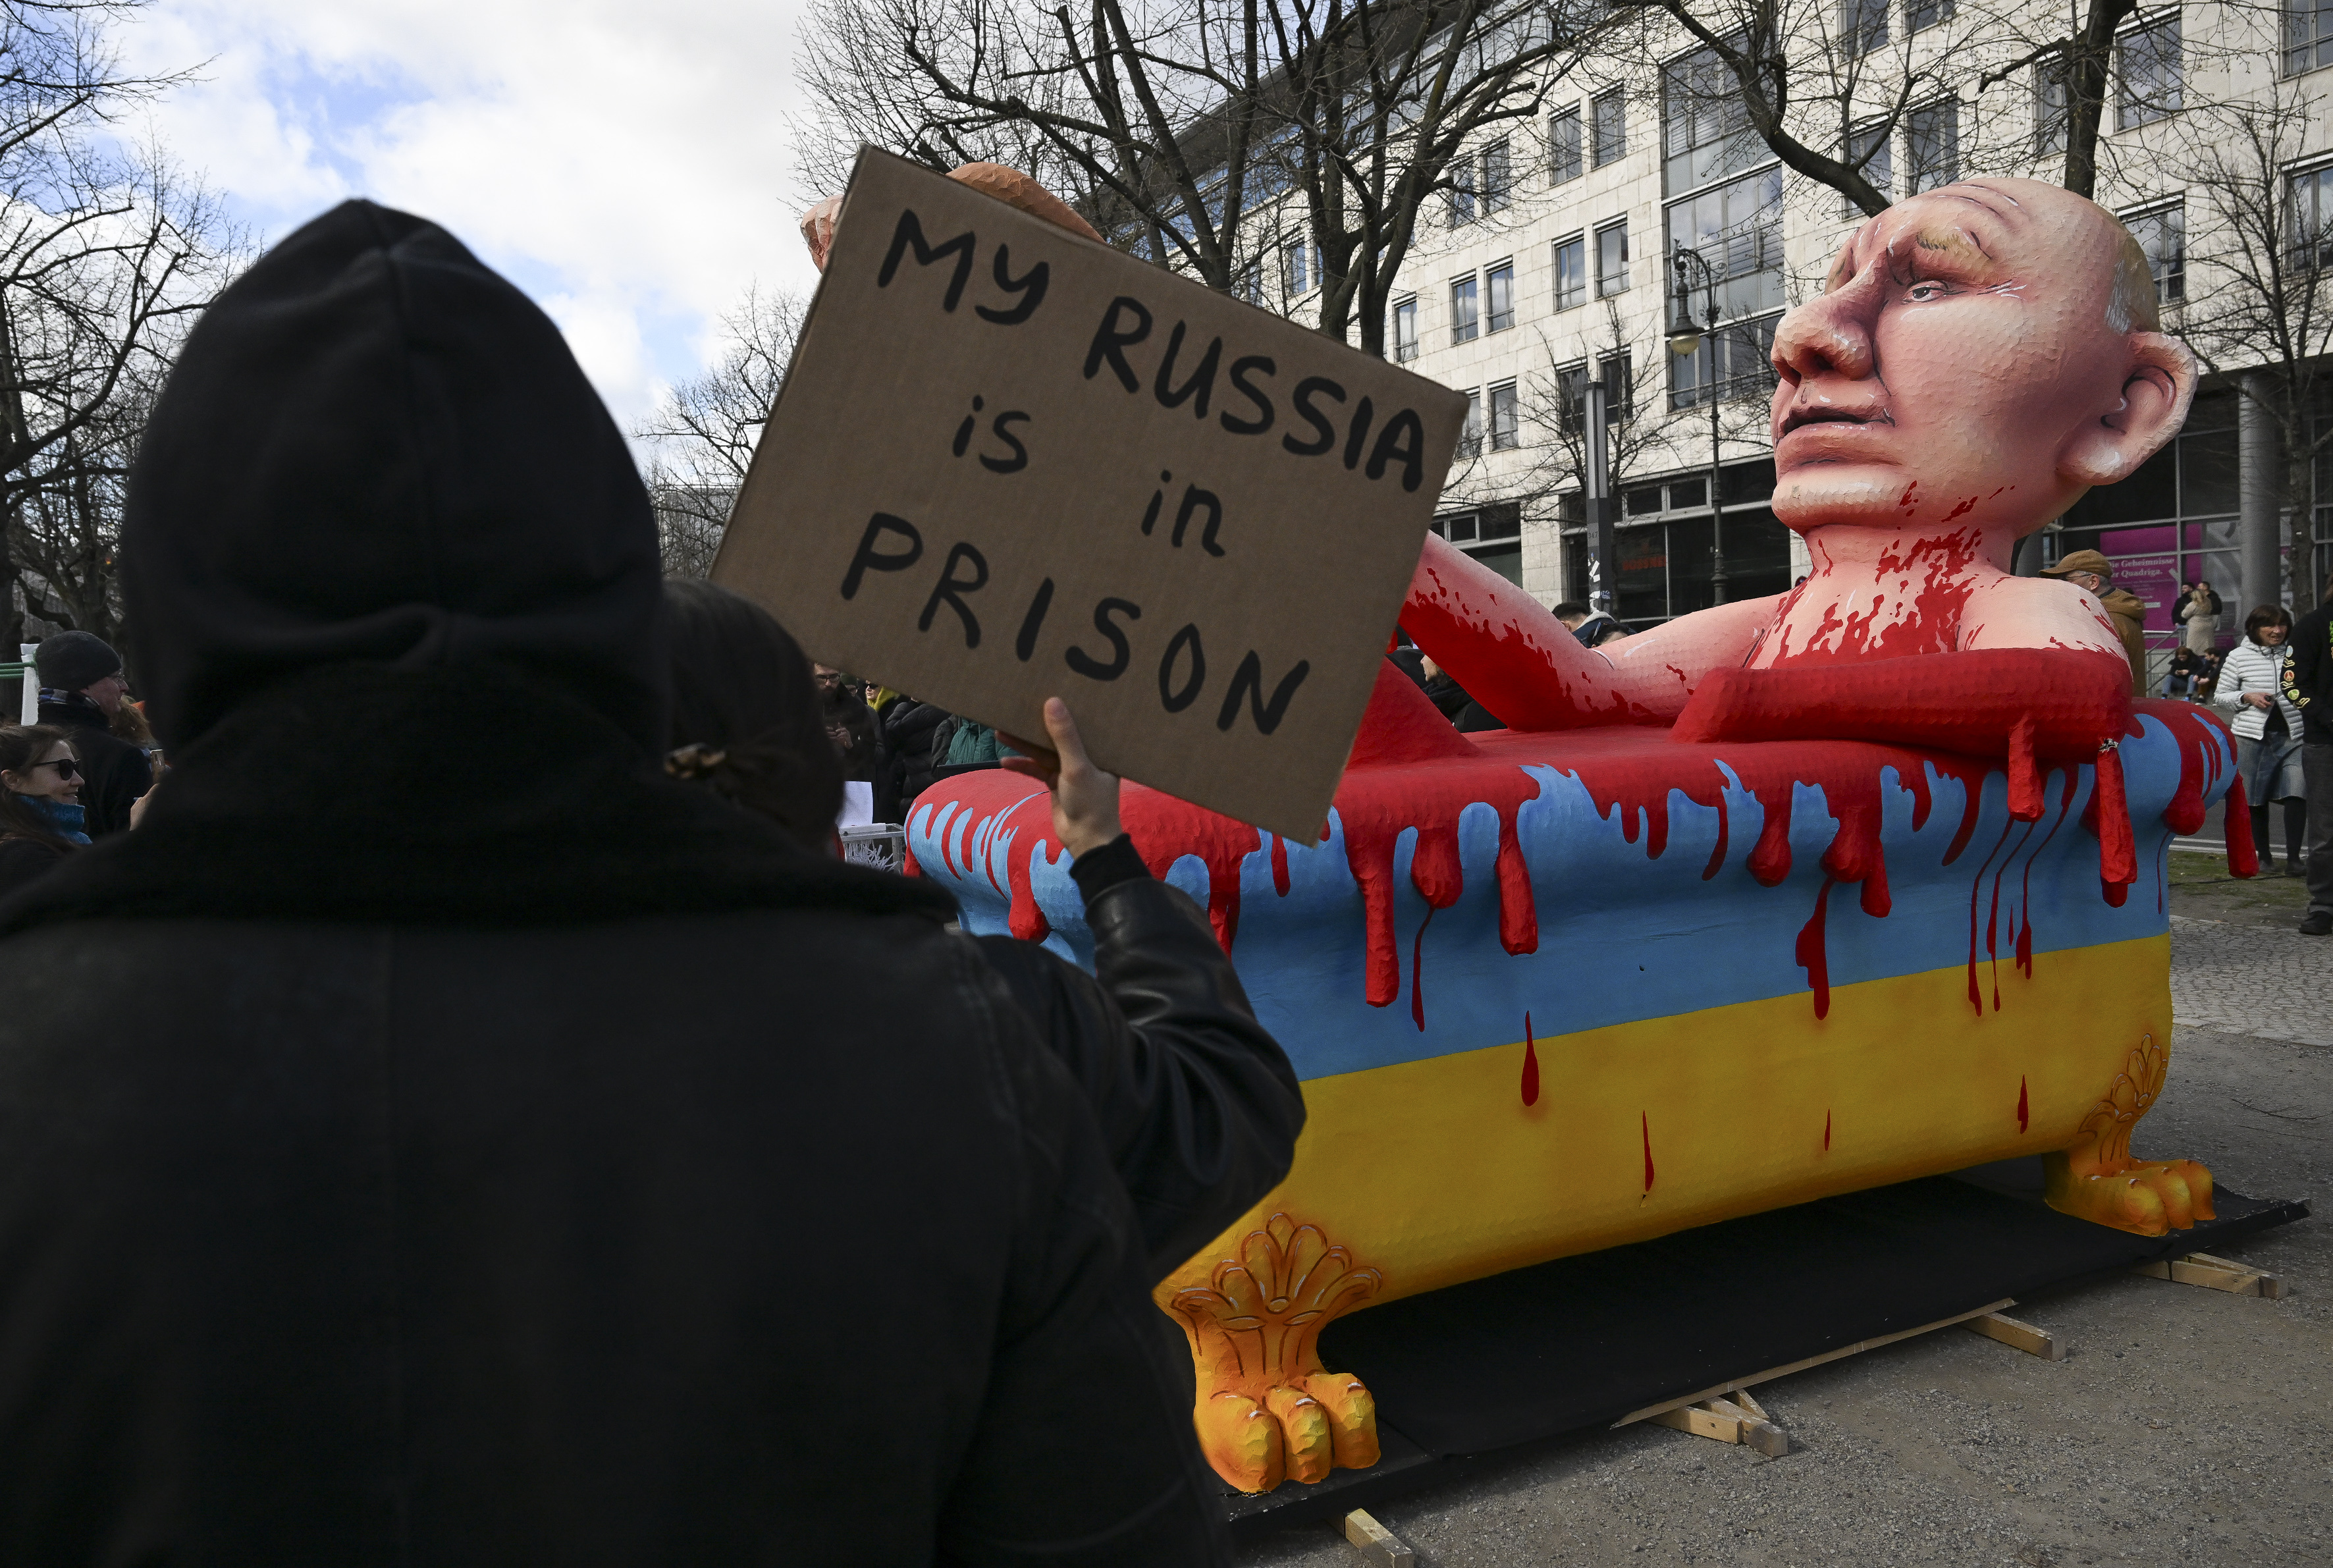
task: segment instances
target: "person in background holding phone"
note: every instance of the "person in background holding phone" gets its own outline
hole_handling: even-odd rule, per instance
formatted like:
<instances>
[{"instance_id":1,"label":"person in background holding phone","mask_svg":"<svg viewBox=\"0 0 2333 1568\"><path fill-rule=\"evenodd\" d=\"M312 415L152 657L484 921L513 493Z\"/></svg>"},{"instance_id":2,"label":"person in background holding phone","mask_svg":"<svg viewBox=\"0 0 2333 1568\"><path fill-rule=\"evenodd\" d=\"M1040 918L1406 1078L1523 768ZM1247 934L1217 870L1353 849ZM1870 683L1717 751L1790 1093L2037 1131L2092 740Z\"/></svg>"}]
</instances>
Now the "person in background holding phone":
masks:
<instances>
[{"instance_id":1,"label":"person in background holding phone","mask_svg":"<svg viewBox=\"0 0 2333 1568\"><path fill-rule=\"evenodd\" d=\"M2239 771L2251 812L2251 830L2262 875L2275 875L2270 847L2270 821L2272 803L2282 803L2287 850L2286 875L2302 875L2301 852L2306 832L2307 803L2301 754L2301 717L2299 708L2283 695L2291 615L2280 605L2261 605L2247 616L2244 637L2224 659L2215 700L2218 707L2234 710L2232 726L2237 740Z\"/></svg>"}]
</instances>

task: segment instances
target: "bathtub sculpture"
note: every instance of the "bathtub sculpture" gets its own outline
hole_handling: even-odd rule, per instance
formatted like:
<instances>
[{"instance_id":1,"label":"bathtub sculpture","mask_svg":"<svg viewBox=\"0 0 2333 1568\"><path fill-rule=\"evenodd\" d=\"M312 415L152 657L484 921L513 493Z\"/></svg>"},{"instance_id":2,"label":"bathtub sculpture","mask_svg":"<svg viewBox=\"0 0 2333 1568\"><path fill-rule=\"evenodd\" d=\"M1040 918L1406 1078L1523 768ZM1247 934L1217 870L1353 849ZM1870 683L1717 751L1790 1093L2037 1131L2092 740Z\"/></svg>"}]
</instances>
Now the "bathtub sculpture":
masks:
<instances>
[{"instance_id":1,"label":"bathtub sculpture","mask_svg":"<svg viewBox=\"0 0 2333 1568\"><path fill-rule=\"evenodd\" d=\"M1535 601L1437 539L1428 540L1402 625L1511 729L1462 736L1387 664L1320 840L1295 842L1129 785L1123 817L1153 869L1198 899L1304 1082L1311 1118L1286 1182L1158 1289L1198 1361L1197 1429L1218 1472L1250 1492L1377 1458L1368 1390L1319 1363L1317 1335L1336 1314L1490 1274L1799 1202L2024 1154L2046 1154L2051 1204L2094 1221L2152 1235L2212 1217L2210 1174L2193 1161L2136 1159L2131 1130L2163 1089L2171 1032L2165 854L2233 777L2232 742L2214 717L2187 704L2132 702L2119 643L2090 595L2008 572L2012 546L2091 486L2127 475L2175 431L2194 390L2193 361L2157 332L2145 259L2109 216L2059 189L2003 179L1927 192L1868 222L1844 250L1822 296L1787 317L1776 337L1777 515L1806 536L1816 570L1790 595L1686 615L1603 655L1582 649ZM1090 944L1042 792L1015 774L963 775L921 796L908 842L920 872L952 887L972 928L1011 931L1090 964ZM2241 790L2229 795L2232 862L2251 872Z\"/></svg>"}]
</instances>

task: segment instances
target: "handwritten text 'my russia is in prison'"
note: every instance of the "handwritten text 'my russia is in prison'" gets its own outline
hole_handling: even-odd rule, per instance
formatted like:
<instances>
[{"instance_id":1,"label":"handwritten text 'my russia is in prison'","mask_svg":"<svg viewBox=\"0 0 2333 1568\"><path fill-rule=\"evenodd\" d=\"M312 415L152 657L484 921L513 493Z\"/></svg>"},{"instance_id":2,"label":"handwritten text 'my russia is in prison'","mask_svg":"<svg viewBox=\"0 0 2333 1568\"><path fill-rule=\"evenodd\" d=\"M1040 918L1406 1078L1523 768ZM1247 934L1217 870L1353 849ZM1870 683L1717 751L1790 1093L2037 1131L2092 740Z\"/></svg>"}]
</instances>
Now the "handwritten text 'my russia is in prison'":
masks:
<instances>
[{"instance_id":1,"label":"handwritten text 'my russia is in prison'","mask_svg":"<svg viewBox=\"0 0 2333 1568\"><path fill-rule=\"evenodd\" d=\"M1313 375L1298 380L1289 397L1290 418L1279 439L1282 449L1302 458L1341 453L1342 466L1377 482L1393 475L1406 492L1422 484L1425 428L1414 409L1400 408L1373 432L1376 410L1366 394L1346 410L1347 390L1330 377ZM1151 381L1152 396L1167 409L1189 406L1199 421L1214 411L1221 428L1235 437L1263 438L1282 423L1272 393L1277 363L1268 355L1234 356L1225 367L1224 341L1217 336L1185 371L1187 326L1178 320L1166 335ZM1109 303L1085 351L1081 377L1090 382L1106 374L1138 397L1146 380L1135 357L1147 347L1156 350L1154 313L1139 300L1120 294ZM976 268L976 237L971 230L934 245L913 208L900 215L878 274L878 287L889 288L907 259L925 268L953 264L940 303L951 314L963 301ZM984 399L976 396L949 439L954 457L975 457L983 467L1000 476L1020 472L1030 459L1021 431L1033 420L1026 410L987 411ZM918 617L919 630L929 631L943 604L959 619L968 649L979 648L983 628L972 597L990 587L990 564L977 546L959 539L947 551ZM870 572L907 572L926 560L922 529L897 515L878 511L869 519L840 586L843 599L854 599ZM1070 645L1062 657L1071 671L1096 681L1117 681L1135 662L1140 605L1125 598L1103 597L1093 606L1092 623L1108 652ZM1231 729L1244 699L1258 729L1268 736L1278 727L1311 666L1301 659L1266 694L1261 655L1250 649L1226 688L1216 717L1219 729ZM1179 713L1199 699L1207 679L1204 638L1194 621L1166 637L1156 668L1159 697L1166 712ZM998 303L974 303L975 315L996 325L1018 325L1033 316L1047 293L1051 268L1041 261L1015 277L1008 245L997 246L991 269ZM1224 498L1195 483L1184 486L1166 535L1174 549L1190 541L1209 556L1225 556ZM1028 599L1013 647L1022 663L1031 660L1051 608L1056 582L1046 576ZM1149 536L1165 518L1172 470L1163 470L1139 526ZM1228 386L1217 408L1218 376Z\"/></svg>"}]
</instances>

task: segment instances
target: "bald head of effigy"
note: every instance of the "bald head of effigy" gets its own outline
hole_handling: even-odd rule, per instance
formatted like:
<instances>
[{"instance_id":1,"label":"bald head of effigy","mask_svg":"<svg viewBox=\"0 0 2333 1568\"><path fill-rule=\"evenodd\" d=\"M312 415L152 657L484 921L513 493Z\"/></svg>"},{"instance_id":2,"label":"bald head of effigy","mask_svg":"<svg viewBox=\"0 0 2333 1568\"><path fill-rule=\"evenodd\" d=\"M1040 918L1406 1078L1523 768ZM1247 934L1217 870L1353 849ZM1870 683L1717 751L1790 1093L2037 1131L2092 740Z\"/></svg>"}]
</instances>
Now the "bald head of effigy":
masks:
<instances>
[{"instance_id":1,"label":"bald head of effigy","mask_svg":"<svg viewBox=\"0 0 2333 1568\"><path fill-rule=\"evenodd\" d=\"M2021 536L2060 515L2088 488L2127 477L2176 433L2194 393L2195 362L2186 348L2160 332L2155 284L2144 252L2111 213L2063 188L2025 179L1985 178L1913 196L1865 222L1840 249L1819 295L1789 313L1778 326L1772 354L1780 381L1772 403L1777 517L1799 532L1840 524L1891 527L1959 520Z\"/></svg>"}]
</instances>

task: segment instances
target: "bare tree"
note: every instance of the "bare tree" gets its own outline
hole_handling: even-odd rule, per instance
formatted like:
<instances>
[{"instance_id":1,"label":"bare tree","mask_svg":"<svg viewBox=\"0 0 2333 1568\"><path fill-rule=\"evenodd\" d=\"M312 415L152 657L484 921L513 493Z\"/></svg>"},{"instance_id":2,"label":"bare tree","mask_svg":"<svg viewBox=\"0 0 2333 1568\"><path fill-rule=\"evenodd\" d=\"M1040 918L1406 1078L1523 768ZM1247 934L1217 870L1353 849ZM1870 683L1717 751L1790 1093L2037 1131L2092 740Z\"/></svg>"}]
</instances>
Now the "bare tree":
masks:
<instances>
[{"instance_id":1,"label":"bare tree","mask_svg":"<svg viewBox=\"0 0 2333 1568\"><path fill-rule=\"evenodd\" d=\"M1476 147L1503 125L1532 119L1552 84L1626 21L1598 0L1170 0L1148 10L1094 0L1084 15L1035 0L818 0L805 41L802 77L818 109L803 173L831 190L856 144L869 140L943 168L973 157L1013 161L1063 191L1113 243L1181 269L1220 291L1256 294L1264 260L1282 244L1282 207L1298 207L1321 272L1320 330L1382 355L1387 301L1429 199L1484 200L1497 169L1475 163Z\"/></svg>"},{"instance_id":2,"label":"bare tree","mask_svg":"<svg viewBox=\"0 0 2333 1568\"><path fill-rule=\"evenodd\" d=\"M785 380L804 316L802 302L790 294L764 294L755 286L725 320L721 356L705 374L668 388L633 435L651 447L647 482L657 519L667 572L700 578L708 572L763 427Z\"/></svg>"},{"instance_id":3,"label":"bare tree","mask_svg":"<svg viewBox=\"0 0 2333 1568\"><path fill-rule=\"evenodd\" d=\"M2189 254L2186 301L2175 323L2207 370L2224 377L2272 425L2282 452L2278 496L2287 524L2286 557L2291 601L2305 610L2318 602L2319 575L2313 569L2312 473L2333 451L2333 202L2312 188L2313 176L2292 173L2312 128L2310 99L2294 83L2278 81L2252 101L2213 106L2190 114L2182 128L2175 166L2204 221L2187 225L2208 246Z\"/></svg>"},{"instance_id":4,"label":"bare tree","mask_svg":"<svg viewBox=\"0 0 2333 1568\"><path fill-rule=\"evenodd\" d=\"M2178 36L2178 8L2166 8L2165 27L2133 35L2120 31L2142 12L2136 0L2082 0L2070 14L2025 0L1619 0L1669 19L1703 47L1699 56L1663 73L1669 117L1694 114L1755 137L1792 171L1835 191L1867 216L1882 211L1901 193L1935 182L1935 171L1995 165L1999 172L2028 172L2037 159L2062 153L2062 185L2088 197L2100 183L2102 123L2108 107L2153 118L2146 95L2166 90L2175 100L2198 57L2199 40ZM1961 111L1991 89L2013 80L2027 82L2034 96L2035 138L1995 139L1984 149L1961 135ZM1915 168L1891 168L1893 150L1900 146Z\"/></svg>"},{"instance_id":5,"label":"bare tree","mask_svg":"<svg viewBox=\"0 0 2333 1568\"><path fill-rule=\"evenodd\" d=\"M1753 136L1789 168L1841 194L1867 215L1889 206L1889 171L1880 166L1910 107L1951 92L1946 74L1960 55L1934 37L1915 43L1908 7L1900 30L1891 32L1891 6L1884 0L1622 0L1670 20L1701 45L1700 53L1661 72L1667 120L1709 131L1700 143L1722 149L1734 137ZM1936 24L1958 33L1963 27L1955 5L1944 5Z\"/></svg>"},{"instance_id":6,"label":"bare tree","mask_svg":"<svg viewBox=\"0 0 2333 1568\"><path fill-rule=\"evenodd\" d=\"M5 513L7 552L0 563L0 611L9 622L0 641L19 640L28 603L43 620L120 630L110 587L119 484L137 421L124 410L149 394L187 322L226 277L238 243L206 193L179 182L158 150L115 149L110 122L186 77L139 77L120 68L107 30L140 8L140 0L0 0L0 513Z\"/></svg>"},{"instance_id":7,"label":"bare tree","mask_svg":"<svg viewBox=\"0 0 2333 1568\"><path fill-rule=\"evenodd\" d=\"M95 631L134 660L132 630L122 625L114 573L123 489L139 436L168 366L193 320L240 264L247 247L205 189L181 183L157 150L149 149L131 164L92 161L71 170L76 180L50 208L34 190L11 190L0 213L0 505L5 504L12 611L55 627Z\"/></svg>"}]
</instances>

